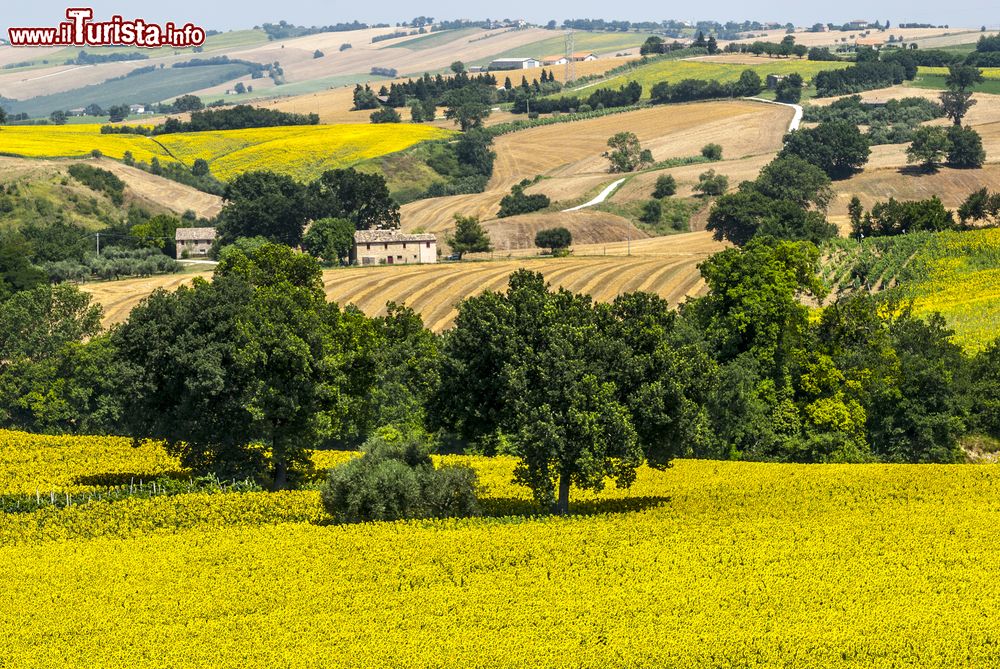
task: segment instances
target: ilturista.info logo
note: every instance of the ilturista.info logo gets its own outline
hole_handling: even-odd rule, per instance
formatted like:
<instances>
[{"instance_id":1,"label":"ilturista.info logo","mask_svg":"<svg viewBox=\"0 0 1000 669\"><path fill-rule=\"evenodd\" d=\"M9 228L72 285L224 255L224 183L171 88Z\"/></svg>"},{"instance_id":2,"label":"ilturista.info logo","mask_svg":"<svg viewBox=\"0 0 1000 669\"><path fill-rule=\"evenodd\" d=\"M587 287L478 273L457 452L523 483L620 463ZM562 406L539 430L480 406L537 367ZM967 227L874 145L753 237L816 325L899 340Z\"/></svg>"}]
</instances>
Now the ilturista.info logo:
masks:
<instances>
[{"instance_id":1,"label":"ilturista.info logo","mask_svg":"<svg viewBox=\"0 0 1000 669\"><path fill-rule=\"evenodd\" d=\"M139 18L127 20L117 14L107 21L93 21L94 13L92 8L68 8L65 13L67 20L54 27L28 27L8 29L9 43L13 46L130 46L147 48L170 47L178 48L200 46L205 42L206 33L204 29L191 23L181 25L171 22L160 24L146 21Z\"/></svg>"}]
</instances>

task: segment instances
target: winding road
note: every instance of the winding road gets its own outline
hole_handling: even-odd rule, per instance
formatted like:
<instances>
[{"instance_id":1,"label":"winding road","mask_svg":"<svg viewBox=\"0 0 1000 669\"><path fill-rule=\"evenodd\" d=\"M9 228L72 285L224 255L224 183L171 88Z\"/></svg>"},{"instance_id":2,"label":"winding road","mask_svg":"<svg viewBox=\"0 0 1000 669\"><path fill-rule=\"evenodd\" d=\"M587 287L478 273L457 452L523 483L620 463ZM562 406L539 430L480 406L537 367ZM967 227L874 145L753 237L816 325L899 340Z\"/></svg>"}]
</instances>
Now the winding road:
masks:
<instances>
[{"instance_id":1,"label":"winding road","mask_svg":"<svg viewBox=\"0 0 1000 669\"><path fill-rule=\"evenodd\" d=\"M622 178L610 184L605 188L593 199L583 204L563 210L561 212L573 212L599 204L605 201L621 184L625 182L626 178Z\"/></svg>"},{"instance_id":2,"label":"winding road","mask_svg":"<svg viewBox=\"0 0 1000 669\"><path fill-rule=\"evenodd\" d=\"M803 109L799 104L784 103L757 97L750 97L745 99L777 105L789 107L793 109L794 111L793 117L789 124L788 131L798 130L803 116Z\"/></svg>"}]
</instances>

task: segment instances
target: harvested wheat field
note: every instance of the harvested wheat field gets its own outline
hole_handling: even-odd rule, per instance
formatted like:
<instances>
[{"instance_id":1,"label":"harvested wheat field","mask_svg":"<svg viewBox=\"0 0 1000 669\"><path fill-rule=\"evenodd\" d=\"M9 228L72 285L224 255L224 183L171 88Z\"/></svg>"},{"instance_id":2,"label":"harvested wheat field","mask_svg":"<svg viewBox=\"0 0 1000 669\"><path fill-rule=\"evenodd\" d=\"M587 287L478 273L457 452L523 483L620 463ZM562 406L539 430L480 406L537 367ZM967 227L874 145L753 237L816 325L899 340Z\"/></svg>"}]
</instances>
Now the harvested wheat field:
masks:
<instances>
[{"instance_id":1,"label":"harvested wheat field","mask_svg":"<svg viewBox=\"0 0 1000 669\"><path fill-rule=\"evenodd\" d=\"M726 160L710 163L701 163L637 174L624 183L608 200L615 202L638 200L648 200L652 195L657 178L665 174L673 175L677 183L676 197L690 197L697 194L691 189L698 183L699 175L710 169L728 177L730 188L735 188L743 181L755 179L763 167L775 157L776 152L770 152L765 154L732 160Z\"/></svg>"},{"instance_id":2,"label":"harvested wheat field","mask_svg":"<svg viewBox=\"0 0 1000 669\"><path fill-rule=\"evenodd\" d=\"M518 249L534 249L534 239L537 231L558 226L564 227L570 231L575 246L598 246L630 238L636 240L648 237L647 233L637 228L626 219L616 215L590 209L571 212L542 212L497 219L484 224L497 255L503 256L508 251Z\"/></svg>"},{"instance_id":3,"label":"harvested wheat field","mask_svg":"<svg viewBox=\"0 0 1000 669\"><path fill-rule=\"evenodd\" d=\"M198 217L211 218L218 214L222 205L221 198L165 178L104 158L97 160L90 158L74 160L70 159L49 160L0 156L0 182L10 182L18 180L31 181L59 174L68 179L68 183L77 185L82 193L93 196L93 192L68 177L66 170L72 164L83 162L100 167L114 173L126 183L125 195L126 200L155 211L168 211L179 215L191 209Z\"/></svg>"},{"instance_id":4,"label":"harvested wheat field","mask_svg":"<svg viewBox=\"0 0 1000 669\"><path fill-rule=\"evenodd\" d=\"M976 28L899 28L893 25L888 32L882 33L873 30L873 35L883 35L887 41L889 35L902 36L905 42L918 42L921 48L932 48L926 42L932 38L940 38L934 48L946 45L975 42L981 32ZM865 30L819 32L815 33L799 30L794 33L796 43L808 46L829 46L840 42L841 38L848 37L848 43L853 43ZM734 41L744 43L759 41L779 42L787 35L784 29L766 31L766 37L761 37L759 31L755 36Z\"/></svg>"},{"instance_id":5,"label":"harvested wheat field","mask_svg":"<svg viewBox=\"0 0 1000 669\"><path fill-rule=\"evenodd\" d=\"M563 124L544 126L502 136L496 140L497 159L491 188L507 187L524 178L536 175L559 176L606 172L608 163L601 155L607 148L607 139L621 130L634 131L644 148L650 149L656 160L698 155L701 147L710 142L721 143L725 157L738 157L778 150L792 113L789 108L746 101L718 101L711 102L658 106L632 112Z\"/></svg>"},{"instance_id":6,"label":"harvested wheat field","mask_svg":"<svg viewBox=\"0 0 1000 669\"><path fill-rule=\"evenodd\" d=\"M218 196L203 192L194 188L109 159L101 159L98 163L100 167L114 173L126 183L127 188L140 198L156 203L169 210L182 214L189 210L194 212L198 217L211 219L218 215L222 208L222 199Z\"/></svg>"},{"instance_id":7,"label":"harvested wheat field","mask_svg":"<svg viewBox=\"0 0 1000 669\"><path fill-rule=\"evenodd\" d=\"M499 290L505 288L509 274L522 267L541 272L552 285L590 294L597 300L607 301L623 293L640 290L654 292L674 304L680 303L688 296L699 294L705 287L696 266L712 253L725 247L706 233L692 233L673 237L644 239L631 243L632 256L624 256L628 247L624 242L575 247L577 253L608 253L564 258L525 257L493 261L364 268L356 267L325 271L324 282L327 296L342 305L355 304L369 315L382 314L388 301L403 303L420 313L428 327L439 332L450 326L456 314L455 305L462 299L486 290ZM209 278L211 274L201 273L87 284L83 286L105 310L105 326L124 321L133 307L158 287L171 290L191 282L195 276Z\"/></svg>"},{"instance_id":8,"label":"harvested wheat field","mask_svg":"<svg viewBox=\"0 0 1000 669\"><path fill-rule=\"evenodd\" d=\"M547 177L527 190L546 194L556 202L583 201L620 176L607 173L607 160L600 155L607 149L607 138L624 129L635 132L644 148L649 148L657 161L698 155L702 146L713 141L722 145L724 158L771 155L779 149L792 112L789 108L748 101L716 101L656 107L565 124L543 126L501 136L495 141L496 163L488 189L483 193L426 199L407 204L400 210L404 230L420 229L440 234L453 229L453 214L478 216L485 221L495 217L502 197L508 193L511 186L526 178ZM732 180L753 177L765 160L752 160L734 165ZM698 174L709 166L695 165L680 173L691 184L696 182ZM727 174L728 160L711 165L719 171ZM559 214L551 223L561 225L566 214ZM655 181L655 176L639 175L644 179Z\"/></svg>"},{"instance_id":9,"label":"harvested wheat field","mask_svg":"<svg viewBox=\"0 0 1000 669\"><path fill-rule=\"evenodd\" d=\"M835 196L829 210L831 220L839 225L843 232L849 230L847 214L847 207L852 197L857 195L867 210L878 201L887 201L890 197L899 200L919 200L937 196L947 208L955 209L973 192L985 187L993 191L1000 191L1000 164L988 164L980 169L954 169L943 167L935 173L924 173L914 170L901 171L896 168L868 169L846 181L833 182Z\"/></svg>"}]
</instances>

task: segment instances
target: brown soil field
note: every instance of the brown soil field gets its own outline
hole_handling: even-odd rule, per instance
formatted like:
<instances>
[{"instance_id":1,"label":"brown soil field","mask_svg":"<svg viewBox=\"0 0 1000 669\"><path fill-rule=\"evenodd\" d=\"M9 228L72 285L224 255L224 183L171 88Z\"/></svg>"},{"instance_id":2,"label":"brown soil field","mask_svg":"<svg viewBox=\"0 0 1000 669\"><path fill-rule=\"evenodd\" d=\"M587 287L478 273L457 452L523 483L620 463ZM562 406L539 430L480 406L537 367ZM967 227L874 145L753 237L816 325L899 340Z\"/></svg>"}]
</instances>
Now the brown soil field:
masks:
<instances>
[{"instance_id":1,"label":"brown soil field","mask_svg":"<svg viewBox=\"0 0 1000 669\"><path fill-rule=\"evenodd\" d=\"M642 290L654 292L675 304L705 289L696 265L711 253L723 247L703 232L671 237L639 240L632 243L632 256L625 256L625 244L600 246L579 246L576 253L608 253L564 258L529 257L489 262L470 262L370 268L348 268L325 271L324 284L328 297L342 305L355 304L369 315L383 314L388 301L404 303L422 315L428 327L438 332L452 325L456 313L455 306L461 299L484 291L505 289L510 273L521 267L541 272L552 285L590 294L597 300L608 301L625 292ZM205 273L86 284L82 287L105 308L105 325L122 322L134 306L157 288L172 290L193 280L195 276L211 276Z\"/></svg>"},{"instance_id":2,"label":"brown soil field","mask_svg":"<svg viewBox=\"0 0 1000 669\"><path fill-rule=\"evenodd\" d=\"M22 178L31 179L48 174L65 173L68 166L75 163L83 162L96 165L114 173L126 183L125 195L128 200L155 211L168 211L180 214L192 209L199 217L211 218L218 214L222 205L221 198L135 168L128 167L116 161L105 158L99 159L71 160L30 159L0 156L0 173L3 181ZM81 186L84 192L89 192Z\"/></svg>"}]
</instances>

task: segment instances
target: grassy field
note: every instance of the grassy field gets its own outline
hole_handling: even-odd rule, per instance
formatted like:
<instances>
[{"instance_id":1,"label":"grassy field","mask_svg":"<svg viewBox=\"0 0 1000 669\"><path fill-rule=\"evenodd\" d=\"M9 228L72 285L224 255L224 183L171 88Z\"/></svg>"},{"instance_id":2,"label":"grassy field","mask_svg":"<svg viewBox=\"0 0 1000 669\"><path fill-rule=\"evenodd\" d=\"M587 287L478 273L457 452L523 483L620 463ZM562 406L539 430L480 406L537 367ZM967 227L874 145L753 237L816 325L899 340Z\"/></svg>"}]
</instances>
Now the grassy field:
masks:
<instances>
[{"instance_id":1,"label":"grassy field","mask_svg":"<svg viewBox=\"0 0 1000 669\"><path fill-rule=\"evenodd\" d=\"M148 161L155 157L162 161L178 160L189 166L199 157L207 160L214 175L225 181L244 171L265 168L305 180L313 178L325 170L348 166L372 158L404 149L422 140L448 137L449 131L422 125L353 124L279 127L210 132L168 134L150 138L137 135L100 134L100 125L30 126L11 126L0 129L0 153L28 157L85 157L95 148L111 158L121 159L126 151L131 151L137 161Z\"/></svg>"},{"instance_id":2,"label":"grassy field","mask_svg":"<svg viewBox=\"0 0 1000 669\"><path fill-rule=\"evenodd\" d=\"M438 47L453 42L458 42L464 38L483 33L483 30L479 28L463 28L433 32L411 39L398 42L392 41L386 45L386 48L402 48L415 51Z\"/></svg>"},{"instance_id":3,"label":"grassy field","mask_svg":"<svg viewBox=\"0 0 1000 669\"><path fill-rule=\"evenodd\" d=\"M919 88L938 90L945 90L947 87L946 82L947 74L928 74L920 73L912 82L908 82L908 85ZM986 93L996 95L1000 95L1000 76L996 76L987 78L982 82L974 86L973 91L979 93Z\"/></svg>"},{"instance_id":4,"label":"grassy field","mask_svg":"<svg viewBox=\"0 0 1000 669\"><path fill-rule=\"evenodd\" d=\"M994 621L1000 612L1000 548L995 531L1000 474L989 466L789 465L681 460L664 473L642 468L632 489L587 496L574 490L575 517L534 516L526 489L510 484L514 460L450 456L475 467L484 486L485 518L330 526L315 491L156 495L116 502L77 502L68 508L53 508L40 493L41 510L29 510L43 487L79 491L73 481L116 480L160 475L175 468L153 445L134 450L126 439L40 437L0 432L4 493L23 494L27 511L0 514L0 621L7 667L41 667L57 656L61 667L149 665L235 667L314 666L316 656L333 666L539 667L572 664L576 667L835 666L995 666L1000 660ZM316 456L319 466L337 465L347 456L326 452Z\"/></svg>"},{"instance_id":5,"label":"grassy field","mask_svg":"<svg viewBox=\"0 0 1000 669\"><path fill-rule=\"evenodd\" d=\"M229 64L184 68L165 68L50 95L39 96L5 105L9 113L26 113L33 117L46 117L54 110L65 110L95 104L105 107L117 104L146 103L163 101L191 91L216 85L235 79L251 72L247 65Z\"/></svg>"},{"instance_id":6,"label":"grassy field","mask_svg":"<svg viewBox=\"0 0 1000 669\"><path fill-rule=\"evenodd\" d=\"M820 71L845 68L851 63L814 61L794 59L769 59L763 56L758 64L748 64L724 62L715 63L707 61L668 60L651 63L626 73L601 82L600 86L615 88L622 86L631 81L638 81L643 87L643 97L648 99L651 87L662 81L667 81L673 84L685 79L717 80L721 82L736 81L745 69L753 70L764 80L768 74L783 74L798 73L808 82Z\"/></svg>"}]
</instances>

